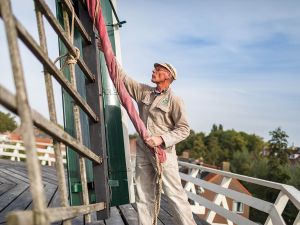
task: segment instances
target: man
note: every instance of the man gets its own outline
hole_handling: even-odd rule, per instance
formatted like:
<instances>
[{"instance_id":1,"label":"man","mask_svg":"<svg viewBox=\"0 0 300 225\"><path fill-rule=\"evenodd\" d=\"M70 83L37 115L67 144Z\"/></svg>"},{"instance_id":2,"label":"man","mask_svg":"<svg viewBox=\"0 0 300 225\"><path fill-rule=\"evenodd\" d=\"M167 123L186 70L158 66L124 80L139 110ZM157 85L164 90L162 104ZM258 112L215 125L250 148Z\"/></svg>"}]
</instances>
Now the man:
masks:
<instances>
[{"instance_id":1,"label":"man","mask_svg":"<svg viewBox=\"0 0 300 225\"><path fill-rule=\"evenodd\" d=\"M133 99L137 102L140 116L151 136L146 141L147 146L140 138L137 142L136 165L136 201L140 225L151 225L155 215L155 202L156 174L153 164L153 158L149 149L161 145L166 153L167 158L166 162L162 164L163 170L162 179L163 191L170 205L174 212L174 224L187 225L191 225L196 224L193 219L192 212L185 192L182 187L179 175L177 158L175 148L175 144L183 140L189 135L190 129L186 118L186 114L181 99L174 95L170 88L171 83L175 80L177 75L176 70L173 66L167 63L155 63L151 81L157 86L153 87L143 84L137 82L131 78L118 66L120 76L127 90Z\"/></svg>"}]
</instances>

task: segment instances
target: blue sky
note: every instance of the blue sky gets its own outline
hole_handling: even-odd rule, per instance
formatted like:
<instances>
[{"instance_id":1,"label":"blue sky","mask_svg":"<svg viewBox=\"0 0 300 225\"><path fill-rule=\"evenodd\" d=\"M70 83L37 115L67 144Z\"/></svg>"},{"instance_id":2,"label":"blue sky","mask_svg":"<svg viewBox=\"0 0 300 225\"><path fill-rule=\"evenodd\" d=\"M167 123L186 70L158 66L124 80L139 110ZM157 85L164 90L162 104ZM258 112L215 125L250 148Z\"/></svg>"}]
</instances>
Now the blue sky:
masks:
<instances>
[{"instance_id":1,"label":"blue sky","mask_svg":"<svg viewBox=\"0 0 300 225\"><path fill-rule=\"evenodd\" d=\"M232 129L254 133L269 140L268 132L280 126L290 135L289 142L300 146L300 88L300 1L296 0L234 0L209 0L197 0L183 1L175 0L129 1L123 0L118 2L118 14L120 19L128 21L121 29L121 39L123 66L128 73L137 80L149 84L154 62L161 61L169 62L177 68L178 78L173 86L173 90L184 99L190 123L192 129L208 133L214 123L223 125L225 129ZM42 70L41 66L28 50L20 43L21 52L30 102L33 107L48 117ZM13 10L21 22L32 34L37 41L38 39L32 0L13 0ZM15 93L11 72L3 23L0 19L0 41L2 49L0 53L0 66L4 79L0 79L0 83ZM50 58L54 60L58 56L57 45L57 37L46 22ZM56 102L59 121L62 125L62 115L60 90L58 85L54 82L56 93ZM47 0L50 7L54 10L54 1ZM129 131L134 132L131 124Z\"/></svg>"},{"instance_id":2,"label":"blue sky","mask_svg":"<svg viewBox=\"0 0 300 225\"><path fill-rule=\"evenodd\" d=\"M300 1L233 1L229 0L223 1L166 1L119 1L118 10L119 17L127 22L121 29L121 37L123 65L131 76L144 83L150 83L151 70L155 61L168 61L178 69L178 78L174 84L173 90L184 99L192 129L208 133L214 123L223 125L225 129L233 129L257 134L268 140L269 136L268 132L280 126L288 133L290 144L300 145L300 92L299 88L300 80Z\"/></svg>"}]
</instances>

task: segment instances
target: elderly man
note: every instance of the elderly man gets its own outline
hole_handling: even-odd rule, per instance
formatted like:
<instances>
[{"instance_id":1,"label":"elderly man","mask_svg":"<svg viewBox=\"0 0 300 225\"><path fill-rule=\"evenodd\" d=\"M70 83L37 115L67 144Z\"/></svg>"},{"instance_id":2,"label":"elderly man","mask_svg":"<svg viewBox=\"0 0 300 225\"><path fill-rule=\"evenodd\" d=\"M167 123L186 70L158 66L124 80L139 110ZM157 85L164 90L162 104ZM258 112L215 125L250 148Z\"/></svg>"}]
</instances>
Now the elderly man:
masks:
<instances>
[{"instance_id":1,"label":"elderly man","mask_svg":"<svg viewBox=\"0 0 300 225\"><path fill-rule=\"evenodd\" d=\"M177 158L175 149L175 145L186 138L189 134L190 130L186 117L182 100L172 92L170 85L176 78L176 69L171 65L167 63L155 63L151 80L157 87L153 87L139 83L131 78L118 66L120 77L124 83L126 88L133 99L137 102L140 116L151 136L146 141L147 146L140 138L137 143L136 164L136 200L140 225L150 225L154 221L155 213L155 199L156 177L155 170L153 166L153 158L148 147L162 146L167 155L167 159L163 166L162 182L164 194L167 198L170 205L174 212L174 224L187 225L191 225L195 224L187 196L182 187L179 175Z\"/></svg>"}]
</instances>

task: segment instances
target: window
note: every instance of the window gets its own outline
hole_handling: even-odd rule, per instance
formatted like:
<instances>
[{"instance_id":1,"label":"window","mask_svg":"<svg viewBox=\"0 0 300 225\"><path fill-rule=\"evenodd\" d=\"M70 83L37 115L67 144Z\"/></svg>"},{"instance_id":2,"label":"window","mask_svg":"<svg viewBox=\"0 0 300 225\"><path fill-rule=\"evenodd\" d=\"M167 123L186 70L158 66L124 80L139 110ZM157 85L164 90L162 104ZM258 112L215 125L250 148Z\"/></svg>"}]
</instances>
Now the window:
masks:
<instances>
[{"instance_id":1,"label":"window","mask_svg":"<svg viewBox=\"0 0 300 225\"><path fill-rule=\"evenodd\" d=\"M244 212L244 208L243 203L239 202L237 202L233 201L233 205L232 210L233 212L242 213Z\"/></svg>"}]
</instances>

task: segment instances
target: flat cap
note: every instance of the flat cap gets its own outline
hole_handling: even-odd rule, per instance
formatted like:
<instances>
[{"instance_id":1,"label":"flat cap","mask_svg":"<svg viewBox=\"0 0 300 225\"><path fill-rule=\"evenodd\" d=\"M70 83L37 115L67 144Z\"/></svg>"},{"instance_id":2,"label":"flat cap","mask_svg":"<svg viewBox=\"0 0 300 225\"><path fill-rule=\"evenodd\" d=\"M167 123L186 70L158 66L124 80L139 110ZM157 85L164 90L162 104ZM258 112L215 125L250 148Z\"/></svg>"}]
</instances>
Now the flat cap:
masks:
<instances>
[{"instance_id":1,"label":"flat cap","mask_svg":"<svg viewBox=\"0 0 300 225\"><path fill-rule=\"evenodd\" d=\"M154 67L160 66L163 67L169 71L172 76L174 80L176 80L177 74L175 67L168 63L156 63L155 62Z\"/></svg>"}]
</instances>

